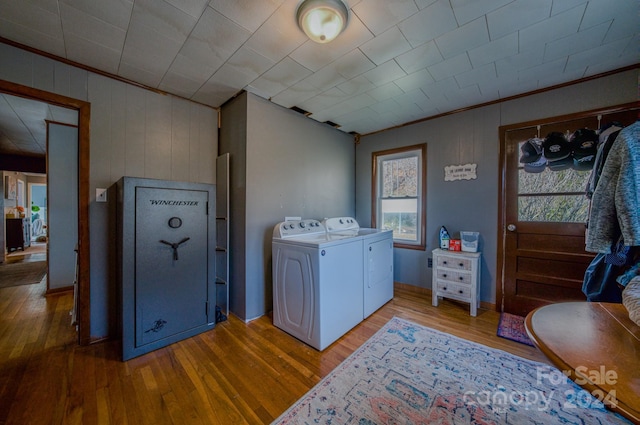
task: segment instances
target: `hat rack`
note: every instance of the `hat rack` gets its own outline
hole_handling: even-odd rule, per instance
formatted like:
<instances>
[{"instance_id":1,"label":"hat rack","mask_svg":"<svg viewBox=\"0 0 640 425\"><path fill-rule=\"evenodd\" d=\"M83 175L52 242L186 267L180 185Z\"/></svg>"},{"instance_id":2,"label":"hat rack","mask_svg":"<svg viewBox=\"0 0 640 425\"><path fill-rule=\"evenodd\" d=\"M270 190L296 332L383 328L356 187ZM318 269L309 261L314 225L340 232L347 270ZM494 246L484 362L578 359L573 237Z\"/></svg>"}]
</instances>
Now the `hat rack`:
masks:
<instances>
[{"instance_id":1,"label":"hat rack","mask_svg":"<svg viewBox=\"0 0 640 425\"><path fill-rule=\"evenodd\" d=\"M640 104L634 102L626 104L578 113L547 118L535 121L503 126L499 127L501 138L509 143L517 142L519 146L531 139L531 130L535 129L535 138L541 141L546 139L546 135L555 132L563 134L570 144L571 138L577 130L589 129L595 131L598 136L601 128L611 122L619 122L626 126L637 120ZM562 168L557 161L554 165L554 171L560 171ZM581 170L585 170L584 163L575 165ZM529 164L529 170L535 169ZM542 167L537 166L538 173Z\"/></svg>"}]
</instances>

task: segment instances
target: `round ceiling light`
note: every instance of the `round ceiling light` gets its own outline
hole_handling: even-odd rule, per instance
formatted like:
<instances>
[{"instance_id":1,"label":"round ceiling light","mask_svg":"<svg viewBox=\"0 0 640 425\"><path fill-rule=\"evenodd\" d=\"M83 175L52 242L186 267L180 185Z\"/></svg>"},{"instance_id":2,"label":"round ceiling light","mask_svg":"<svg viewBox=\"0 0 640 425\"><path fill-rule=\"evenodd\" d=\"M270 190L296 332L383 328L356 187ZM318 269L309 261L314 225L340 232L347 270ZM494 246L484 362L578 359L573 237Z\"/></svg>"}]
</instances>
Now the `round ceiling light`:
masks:
<instances>
[{"instance_id":1,"label":"round ceiling light","mask_svg":"<svg viewBox=\"0 0 640 425\"><path fill-rule=\"evenodd\" d=\"M298 7L297 14L298 25L312 41L319 43L326 43L336 38L343 30L346 26L348 19L348 9L341 0L304 0Z\"/></svg>"}]
</instances>

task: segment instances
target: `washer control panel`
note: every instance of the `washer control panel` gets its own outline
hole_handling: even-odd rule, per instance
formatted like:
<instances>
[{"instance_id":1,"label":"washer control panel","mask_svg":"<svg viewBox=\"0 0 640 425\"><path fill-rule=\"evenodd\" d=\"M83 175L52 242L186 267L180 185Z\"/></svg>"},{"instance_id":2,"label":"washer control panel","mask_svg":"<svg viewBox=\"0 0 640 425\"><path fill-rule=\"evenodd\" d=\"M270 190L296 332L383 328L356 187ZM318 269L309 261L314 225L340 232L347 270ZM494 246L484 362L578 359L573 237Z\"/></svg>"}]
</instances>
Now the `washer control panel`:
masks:
<instances>
[{"instance_id":1,"label":"washer control panel","mask_svg":"<svg viewBox=\"0 0 640 425\"><path fill-rule=\"evenodd\" d=\"M279 223L274 227L273 238L283 238L311 234L326 234L326 227L320 221L313 219L305 219L303 220L290 220Z\"/></svg>"},{"instance_id":2,"label":"washer control panel","mask_svg":"<svg viewBox=\"0 0 640 425\"><path fill-rule=\"evenodd\" d=\"M355 218L349 217L333 217L331 218L326 218L323 222L328 232L339 232L348 230L351 231L357 231L361 228Z\"/></svg>"}]
</instances>

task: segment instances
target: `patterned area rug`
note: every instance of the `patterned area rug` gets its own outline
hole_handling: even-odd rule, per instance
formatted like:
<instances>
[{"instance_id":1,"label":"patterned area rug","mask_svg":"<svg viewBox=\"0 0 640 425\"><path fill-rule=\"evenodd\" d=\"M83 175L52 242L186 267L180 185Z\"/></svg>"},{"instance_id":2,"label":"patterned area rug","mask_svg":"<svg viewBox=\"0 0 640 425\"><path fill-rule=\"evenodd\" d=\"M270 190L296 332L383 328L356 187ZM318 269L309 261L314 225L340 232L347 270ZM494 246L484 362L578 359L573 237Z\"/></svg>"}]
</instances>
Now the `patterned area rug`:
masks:
<instances>
[{"instance_id":1,"label":"patterned area rug","mask_svg":"<svg viewBox=\"0 0 640 425\"><path fill-rule=\"evenodd\" d=\"M37 261L33 262L21 262L4 264L0 265L0 288L39 283L45 275L47 270L47 265L46 261Z\"/></svg>"},{"instance_id":2,"label":"patterned area rug","mask_svg":"<svg viewBox=\"0 0 640 425\"><path fill-rule=\"evenodd\" d=\"M497 332L497 336L531 346L534 346L527 334L524 323L525 319L524 317L503 312L501 314Z\"/></svg>"},{"instance_id":3,"label":"patterned area rug","mask_svg":"<svg viewBox=\"0 0 640 425\"><path fill-rule=\"evenodd\" d=\"M625 418L604 409L602 404L567 378L559 371L545 364L531 361L394 317L379 331L273 423L282 425L301 424L347 424L362 425L385 424L544 424L628 424Z\"/></svg>"}]
</instances>

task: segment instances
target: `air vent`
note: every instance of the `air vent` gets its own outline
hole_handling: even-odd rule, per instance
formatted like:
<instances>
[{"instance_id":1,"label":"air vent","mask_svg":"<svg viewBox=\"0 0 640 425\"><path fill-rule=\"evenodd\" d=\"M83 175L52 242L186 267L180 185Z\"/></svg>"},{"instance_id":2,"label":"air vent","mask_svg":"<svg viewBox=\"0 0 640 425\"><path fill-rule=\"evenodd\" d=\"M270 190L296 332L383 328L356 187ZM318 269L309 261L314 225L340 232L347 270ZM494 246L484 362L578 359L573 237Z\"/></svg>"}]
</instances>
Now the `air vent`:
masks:
<instances>
[{"instance_id":1,"label":"air vent","mask_svg":"<svg viewBox=\"0 0 640 425\"><path fill-rule=\"evenodd\" d=\"M329 125L335 128L339 128L340 126L340 125L331 121L325 121L324 123Z\"/></svg>"},{"instance_id":2,"label":"air vent","mask_svg":"<svg viewBox=\"0 0 640 425\"><path fill-rule=\"evenodd\" d=\"M289 108L294 111L304 115L308 117L310 114L311 116L311 112L309 112L303 109L296 106L293 106Z\"/></svg>"}]
</instances>

